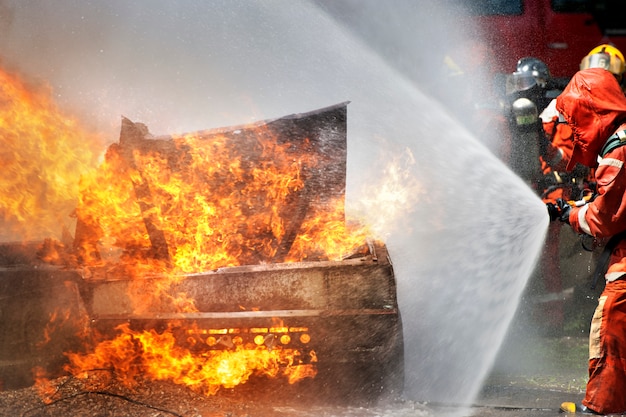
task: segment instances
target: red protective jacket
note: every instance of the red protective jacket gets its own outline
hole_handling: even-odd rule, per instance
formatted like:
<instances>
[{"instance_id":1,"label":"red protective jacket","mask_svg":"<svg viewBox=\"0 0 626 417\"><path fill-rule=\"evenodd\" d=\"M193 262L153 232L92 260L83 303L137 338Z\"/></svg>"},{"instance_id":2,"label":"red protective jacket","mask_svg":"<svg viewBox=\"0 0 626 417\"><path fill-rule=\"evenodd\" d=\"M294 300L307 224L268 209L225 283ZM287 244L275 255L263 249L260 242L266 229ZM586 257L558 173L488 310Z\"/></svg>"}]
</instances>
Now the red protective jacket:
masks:
<instances>
[{"instance_id":1,"label":"red protective jacket","mask_svg":"<svg viewBox=\"0 0 626 417\"><path fill-rule=\"evenodd\" d=\"M595 174L598 196L591 202L585 206L574 208L570 211L569 221L574 230L580 233L586 233L598 238L607 238L622 232L626 231L626 168L624 164L626 160L626 146L618 146L598 159L608 139L617 132L626 129L626 98L615 78L610 72L598 67L577 72L564 90L557 98L556 107L572 129L573 151L568 167L570 170L577 162L592 168L597 167ZM626 273L626 239L623 239L613 251L606 276L607 281L611 281Z\"/></svg>"},{"instance_id":2,"label":"red protective jacket","mask_svg":"<svg viewBox=\"0 0 626 417\"><path fill-rule=\"evenodd\" d=\"M546 154L547 160L541 157L541 166L543 174L549 174L554 171L562 172L566 170L567 164L571 157L573 145L572 138L572 129L565 123L559 123L559 114L556 108L556 99L553 99L547 107L542 112L540 116L545 134L549 142Z\"/></svg>"},{"instance_id":3,"label":"red protective jacket","mask_svg":"<svg viewBox=\"0 0 626 417\"><path fill-rule=\"evenodd\" d=\"M626 99L614 76L604 69L594 68L577 72L557 100L556 107L573 130L573 151L569 166L579 163L596 169L595 174L598 196L586 205L570 210L569 221L574 230L602 238L618 235L626 231L626 141ZM626 279L620 279L626 272L626 239L620 239L611 253L608 270L605 276L607 281L591 321L589 347L589 376L583 405L601 414L614 413L622 414L626 412L626 325Z\"/></svg>"}]
</instances>

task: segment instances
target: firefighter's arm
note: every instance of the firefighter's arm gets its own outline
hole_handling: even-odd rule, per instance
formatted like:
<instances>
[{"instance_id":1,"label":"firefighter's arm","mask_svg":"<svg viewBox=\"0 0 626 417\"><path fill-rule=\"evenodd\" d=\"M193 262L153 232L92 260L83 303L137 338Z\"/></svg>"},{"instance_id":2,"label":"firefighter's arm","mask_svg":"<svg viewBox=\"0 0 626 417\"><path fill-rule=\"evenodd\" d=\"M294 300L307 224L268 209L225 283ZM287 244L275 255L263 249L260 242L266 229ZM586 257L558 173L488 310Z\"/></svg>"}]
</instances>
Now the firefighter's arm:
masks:
<instances>
[{"instance_id":1,"label":"firefighter's arm","mask_svg":"<svg viewBox=\"0 0 626 417\"><path fill-rule=\"evenodd\" d=\"M600 161L596 174L598 193L592 201L579 207L572 207L569 214L569 223L576 232L583 233L599 238L605 238L616 234L626 229L626 201L623 197L626 190L626 168L624 168L624 157L626 157L626 150L624 146L612 152Z\"/></svg>"},{"instance_id":2,"label":"firefighter's arm","mask_svg":"<svg viewBox=\"0 0 626 417\"><path fill-rule=\"evenodd\" d=\"M571 155L572 147L572 142L571 138L572 134L571 128L566 124L556 109L556 100L552 100L548 106L541 113L540 118L542 122L543 132L540 138L540 148L542 151L542 155L547 165L554 170L559 171L565 171L567 163Z\"/></svg>"}]
</instances>

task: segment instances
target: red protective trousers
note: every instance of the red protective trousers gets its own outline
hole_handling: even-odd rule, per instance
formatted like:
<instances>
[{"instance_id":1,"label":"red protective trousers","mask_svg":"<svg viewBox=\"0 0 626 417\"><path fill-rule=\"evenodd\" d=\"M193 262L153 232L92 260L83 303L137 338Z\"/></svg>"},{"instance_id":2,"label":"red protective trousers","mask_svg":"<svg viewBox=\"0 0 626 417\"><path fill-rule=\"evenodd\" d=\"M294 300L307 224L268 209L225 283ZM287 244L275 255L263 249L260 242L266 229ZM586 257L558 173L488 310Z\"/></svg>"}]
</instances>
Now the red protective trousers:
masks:
<instances>
[{"instance_id":1,"label":"red protective trousers","mask_svg":"<svg viewBox=\"0 0 626 417\"><path fill-rule=\"evenodd\" d=\"M589 380L587 384L586 394L583 404L595 411L602 414L613 413L621 413L626 411L626 277L615 281L607 283L599 301L591 323L590 336Z\"/></svg>"}]
</instances>

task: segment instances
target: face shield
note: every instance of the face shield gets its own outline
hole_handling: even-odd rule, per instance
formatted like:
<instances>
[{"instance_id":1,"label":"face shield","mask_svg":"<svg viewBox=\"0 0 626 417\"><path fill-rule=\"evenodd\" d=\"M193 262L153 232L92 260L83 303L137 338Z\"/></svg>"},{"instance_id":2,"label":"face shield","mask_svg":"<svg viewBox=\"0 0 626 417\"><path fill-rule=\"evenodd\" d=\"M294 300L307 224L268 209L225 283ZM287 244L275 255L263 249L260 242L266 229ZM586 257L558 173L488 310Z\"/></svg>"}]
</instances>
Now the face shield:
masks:
<instances>
[{"instance_id":1,"label":"face shield","mask_svg":"<svg viewBox=\"0 0 626 417\"><path fill-rule=\"evenodd\" d=\"M531 73L527 72L515 72L506 76L506 95L510 95L516 93L528 90L539 84L538 83L537 80Z\"/></svg>"},{"instance_id":2,"label":"face shield","mask_svg":"<svg viewBox=\"0 0 626 417\"><path fill-rule=\"evenodd\" d=\"M624 64L617 56L602 52L586 56L581 60L580 69L583 70L589 68L602 68L612 73L617 76L621 81L622 74L624 71Z\"/></svg>"}]
</instances>

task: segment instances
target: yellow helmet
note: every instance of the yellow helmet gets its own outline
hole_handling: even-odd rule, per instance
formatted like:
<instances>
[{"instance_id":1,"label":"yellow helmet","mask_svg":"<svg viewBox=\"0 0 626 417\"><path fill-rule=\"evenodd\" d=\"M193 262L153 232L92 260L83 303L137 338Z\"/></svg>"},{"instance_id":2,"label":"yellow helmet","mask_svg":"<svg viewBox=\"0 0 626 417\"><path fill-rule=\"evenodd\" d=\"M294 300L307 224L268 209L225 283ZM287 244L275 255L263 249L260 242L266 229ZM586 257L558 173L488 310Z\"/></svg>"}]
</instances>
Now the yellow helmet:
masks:
<instances>
[{"instance_id":1,"label":"yellow helmet","mask_svg":"<svg viewBox=\"0 0 626 417\"><path fill-rule=\"evenodd\" d=\"M603 44L596 47L589 52L588 55L583 58L580 64L580 68L581 70L589 68L604 68L612 73L621 81L622 76L626 69L626 63L623 53L613 46L608 44Z\"/></svg>"}]
</instances>

